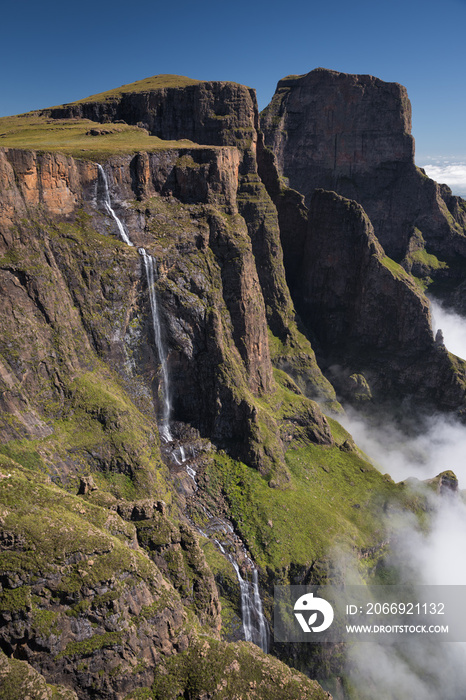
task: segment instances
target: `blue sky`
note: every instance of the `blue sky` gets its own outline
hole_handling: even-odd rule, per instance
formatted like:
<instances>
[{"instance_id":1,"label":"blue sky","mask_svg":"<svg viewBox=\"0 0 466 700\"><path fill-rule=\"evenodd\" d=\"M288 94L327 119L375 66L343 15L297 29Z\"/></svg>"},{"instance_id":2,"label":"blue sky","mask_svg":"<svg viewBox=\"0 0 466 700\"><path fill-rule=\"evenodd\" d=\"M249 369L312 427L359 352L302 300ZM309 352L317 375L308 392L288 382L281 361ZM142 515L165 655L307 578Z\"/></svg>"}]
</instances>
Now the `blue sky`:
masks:
<instances>
[{"instance_id":1,"label":"blue sky","mask_svg":"<svg viewBox=\"0 0 466 700\"><path fill-rule=\"evenodd\" d=\"M466 0L389 0L353 0L335 0L331 3L300 0L276 1L237 0L233 3L209 0L166 2L140 0L136 3L104 0L84 0L72 5L52 0L26 0L21 3L4 3L1 20L3 32L0 47L0 117L74 100L155 74L174 73L201 79L236 81L256 88L260 107L264 107L270 100L278 80L288 74L303 74L319 66L352 73L369 73L388 81L400 82L406 86L413 106L413 132L416 139L417 162L421 165L435 158L466 161L466 139L464 135L466 46Z\"/></svg>"}]
</instances>

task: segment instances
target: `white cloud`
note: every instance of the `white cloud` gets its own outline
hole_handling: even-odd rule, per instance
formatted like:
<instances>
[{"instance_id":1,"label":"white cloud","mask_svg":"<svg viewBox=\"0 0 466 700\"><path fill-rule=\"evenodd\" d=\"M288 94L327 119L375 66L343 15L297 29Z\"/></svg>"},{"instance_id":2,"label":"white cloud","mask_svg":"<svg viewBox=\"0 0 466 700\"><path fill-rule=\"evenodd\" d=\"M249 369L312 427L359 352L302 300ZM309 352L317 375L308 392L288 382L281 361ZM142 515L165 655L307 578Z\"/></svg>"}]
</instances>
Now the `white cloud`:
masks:
<instances>
[{"instance_id":1,"label":"white cloud","mask_svg":"<svg viewBox=\"0 0 466 700\"><path fill-rule=\"evenodd\" d=\"M436 162L431 162L420 166L425 170L428 176L437 182L447 184L452 190L453 194L464 197L466 194L466 162L451 162L437 158Z\"/></svg>"},{"instance_id":2,"label":"white cloud","mask_svg":"<svg viewBox=\"0 0 466 700\"><path fill-rule=\"evenodd\" d=\"M466 319L453 312L442 307L440 303L432 298L430 298L431 309L434 333L441 328L444 338L444 343L448 350L461 358L466 359Z\"/></svg>"},{"instance_id":3,"label":"white cloud","mask_svg":"<svg viewBox=\"0 0 466 700\"><path fill-rule=\"evenodd\" d=\"M440 700L458 700L465 697L466 677L466 643L441 643L434 637L409 637L398 637L388 645L373 643L354 644L348 648L346 672L355 688L359 700L372 700L377 697L386 700ZM466 541L466 506L459 495L436 496L433 492L419 484L415 488L423 489L429 501L429 524L420 528L412 512L387 512L386 523L390 536L391 547L386 563L401 574L401 579L414 587L426 585L466 585L466 561L463 555ZM409 476L425 479L447 469L455 470L463 486L466 473L463 464L466 451L466 426L440 415L433 416L424 425L424 431L415 437L408 437L387 420L376 426L349 410L345 426L351 431L357 442L378 465L397 479ZM349 563L344 561L346 571Z\"/></svg>"},{"instance_id":4,"label":"white cloud","mask_svg":"<svg viewBox=\"0 0 466 700\"><path fill-rule=\"evenodd\" d=\"M466 487L466 465L464 457L466 453L466 426L451 417L437 415L425 420L422 431L419 425L419 434L409 437L387 419L384 424L371 425L368 420L349 409L346 416L341 422L353 436L357 444L374 462L383 473L389 473L396 482L412 477L422 480L433 478L440 473L447 470L455 471L461 489Z\"/></svg>"}]
</instances>

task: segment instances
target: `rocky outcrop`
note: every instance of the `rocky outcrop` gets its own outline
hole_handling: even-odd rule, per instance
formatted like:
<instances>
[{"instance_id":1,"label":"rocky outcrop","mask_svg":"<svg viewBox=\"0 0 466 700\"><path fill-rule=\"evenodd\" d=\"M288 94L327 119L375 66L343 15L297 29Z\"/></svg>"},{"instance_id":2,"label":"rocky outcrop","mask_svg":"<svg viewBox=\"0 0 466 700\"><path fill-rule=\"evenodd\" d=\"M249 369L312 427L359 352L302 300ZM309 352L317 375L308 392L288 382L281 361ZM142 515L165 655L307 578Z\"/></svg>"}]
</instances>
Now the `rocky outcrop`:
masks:
<instances>
[{"instance_id":1,"label":"rocky outcrop","mask_svg":"<svg viewBox=\"0 0 466 700\"><path fill-rule=\"evenodd\" d=\"M13 700L27 698L34 700L77 700L78 697L73 690L62 686L52 686L46 682L45 678L34 669L27 662L12 658L8 658L4 653L0 651L0 689L4 697Z\"/></svg>"},{"instance_id":2,"label":"rocky outcrop","mask_svg":"<svg viewBox=\"0 0 466 700\"><path fill-rule=\"evenodd\" d=\"M100 697L117 698L141 685L149 685L153 681L155 664L163 657L188 648L191 633L185 623L186 615L178 595L156 567L137 545L133 526L126 524L113 513L65 493L42 478L35 478L11 464L11 473L2 472L1 487L2 530L10 532L10 538L2 540L0 555L2 566L0 605L1 615L0 646L8 656L27 661L49 681L77 689L78 697L85 698L91 692L98 692ZM19 557L22 567L14 566ZM77 657L83 660L81 664L74 663Z\"/></svg>"},{"instance_id":3,"label":"rocky outcrop","mask_svg":"<svg viewBox=\"0 0 466 700\"><path fill-rule=\"evenodd\" d=\"M395 83L388 83L367 75L352 75L318 68L303 76L291 76L279 81L276 92L270 104L261 115L261 127L264 132L266 145L276 154L279 171L289 186L303 194L308 206L315 188L327 189L359 202L364 208L372 223L377 237L389 256L400 262L405 255L415 227L423 233L429 252L445 256L455 254L466 255L464 232L465 217L460 198L453 197L448 189L431 181L414 164L414 141L411 135L411 108L405 87Z\"/></svg>"},{"instance_id":4,"label":"rocky outcrop","mask_svg":"<svg viewBox=\"0 0 466 700\"><path fill-rule=\"evenodd\" d=\"M257 138L257 108L255 91L240 84L229 82L200 82L182 87L164 87L143 91L127 92L121 95L86 100L43 111L48 116L55 119L68 118L82 118L104 123L122 120L129 124L139 124L149 130L151 134L165 140L187 139L197 144L238 146L243 149L246 145L252 149Z\"/></svg>"},{"instance_id":5,"label":"rocky outcrop","mask_svg":"<svg viewBox=\"0 0 466 700\"><path fill-rule=\"evenodd\" d=\"M458 480L454 472L449 470L439 474L434 478L424 482L434 490L439 495L446 497L458 497Z\"/></svg>"},{"instance_id":6,"label":"rocky outcrop","mask_svg":"<svg viewBox=\"0 0 466 700\"><path fill-rule=\"evenodd\" d=\"M92 495L95 502L100 498L106 505L98 505L90 498L75 497L52 484L49 478L24 468L2 457L0 476L0 515L2 536L0 540L0 695L11 700L30 698L37 700L93 698L120 700L141 692L152 698L175 698L195 687L198 694L228 700L239 688L258 700L272 696L279 700L293 700L299 687L300 696L309 700L323 700L330 697L318 684L263 653L251 644L225 644L218 639L219 600L212 575L193 531L186 525L178 527L165 516L163 504L146 499L138 502L119 502L108 494ZM134 519L124 521L115 511ZM194 615L201 612L202 621Z\"/></svg>"},{"instance_id":7,"label":"rocky outcrop","mask_svg":"<svg viewBox=\"0 0 466 700\"><path fill-rule=\"evenodd\" d=\"M435 343L431 327L429 304L413 279L398 265L386 256L362 207L357 203L332 192L315 190L310 204L309 225L302 261L295 284L300 313L317 340L325 365L329 367L335 382L347 396L350 377L360 373L368 381L371 391L380 400L388 396L412 395L425 404L433 401L447 409L457 407L461 412L465 398L465 368L459 372L456 364L451 361L444 347ZM361 385L361 378L355 383Z\"/></svg>"},{"instance_id":8,"label":"rocky outcrop","mask_svg":"<svg viewBox=\"0 0 466 700\"><path fill-rule=\"evenodd\" d=\"M202 147L110 158L105 165L110 197L115 210L130 233L134 248L119 241L117 227L103 205L102 186L97 165L63 156L4 149L0 154L6 204L2 220L3 288L5 306L12 308L4 329L3 374L6 383L3 401L24 425L20 434L44 430L40 417L46 395L49 406L63 404L74 378L88 367L95 352L118 367L126 388L144 411L150 410L150 395L158 403L161 376L152 370L160 362L154 340L145 274L137 249L141 245L156 258L158 267L157 294L160 300L175 418L187 422L264 473L284 472L284 452L278 424L253 398L270 394L274 386L267 326L278 336L299 346L301 342L293 328L293 310L284 275L275 209L257 175L240 176L242 164L253 156L229 147ZM316 394L332 397L333 391L321 376L310 348L305 373ZM43 370L43 378L25 368L24 362L31 355ZM116 458L100 448L94 450L98 464ZM30 335L27 351L14 349L23 334ZM63 339L64 358L54 344L58 332ZM136 376L130 354L145 371ZM8 420L4 434L18 435ZM35 319L22 331L22 318ZM114 280L108 271L123 268ZM41 402L30 401L41 392ZM63 305L70 307L63 316Z\"/></svg>"},{"instance_id":9,"label":"rocky outcrop","mask_svg":"<svg viewBox=\"0 0 466 700\"><path fill-rule=\"evenodd\" d=\"M197 538L191 527L184 524L176 524L163 512L164 508L149 499L134 503L118 503L117 512L125 519L135 523L137 540L141 546L148 552L150 557L178 592L183 604L192 608L203 626L211 628L213 633L219 633L221 625L220 602L215 582Z\"/></svg>"}]
</instances>

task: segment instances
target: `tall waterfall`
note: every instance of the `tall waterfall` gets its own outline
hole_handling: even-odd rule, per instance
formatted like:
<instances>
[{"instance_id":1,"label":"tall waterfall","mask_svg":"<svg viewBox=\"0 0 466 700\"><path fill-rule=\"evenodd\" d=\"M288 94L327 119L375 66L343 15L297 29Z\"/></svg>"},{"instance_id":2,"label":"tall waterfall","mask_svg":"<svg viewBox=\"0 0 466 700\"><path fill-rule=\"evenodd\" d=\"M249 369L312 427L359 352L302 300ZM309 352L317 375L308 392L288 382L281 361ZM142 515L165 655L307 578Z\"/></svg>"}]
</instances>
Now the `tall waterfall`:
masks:
<instances>
[{"instance_id":1,"label":"tall waterfall","mask_svg":"<svg viewBox=\"0 0 466 700\"><path fill-rule=\"evenodd\" d=\"M268 630L266 621L263 611L258 582L258 573L252 561L248 559L252 574L252 583L243 577L238 564L232 555L226 551L219 541L214 539L222 552L233 565L240 585L242 620L245 640L255 642L264 652L268 652ZM170 429L171 403L167 355L162 339L161 326L155 289L155 282L157 278L156 260L141 247L137 250L144 263L150 301L154 339L159 357L162 379L162 420L159 428L162 439L166 442L172 442L173 438ZM124 225L112 208L107 177L102 166L97 163L99 175L97 191L97 196L99 200L99 189L101 194L101 204L116 223L120 237L129 247L134 245L127 233ZM187 459L183 446L179 445L173 453L173 457L178 464L183 464ZM188 465L186 470L196 484L196 471ZM233 528L228 522L218 520L229 530L233 533ZM203 531L202 536L208 536Z\"/></svg>"},{"instance_id":2,"label":"tall waterfall","mask_svg":"<svg viewBox=\"0 0 466 700\"><path fill-rule=\"evenodd\" d=\"M162 421L160 428L161 438L170 443L173 439L170 429L170 421L171 407L167 361L167 357L164 345L162 339L161 328L157 302L154 285L156 278L156 266L154 258L147 253L144 248L139 248L138 251L144 262L149 293L155 342L159 357L163 382L162 393L163 406Z\"/></svg>"},{"instance_id":3,"label":"tall waterfall","mask_svg":"<svg viewBox=\"0 0 466 700\"><path fill-rule=\"evenodd\" d=\"M169 390L169 382L166 352L162 341L161 328L154 285L156 278L156 266L154 258L147 253L144 248L139 248L138 251L144 263L151 307L154 338L160 361L162 377L162 398L163 408L160 432L162 439L166 442L171 442L173 438L170 431L170 422L171 406ZM97 164L99 176L97 196L99 192L99 184L102 196L101 201L106 210L116 223L121 238L128 246L133 246L123 223L116 214L112 207L106 173L101 165Z\"/></svg>"},{"instance_id":4,"label":"tall waterfall","mask_svg":"<svg viewBox=\"0 0 466 700\"><path fill-rule=\"evenodd\" d=\"M266 653L268 652L268 643L269 639L268 628L265 616L264 616L258 581L258 572L252 561L248 558L249 563L252 571L252 583L243 577L238 564L231 554L226 551L224 546L220 543L218 539L213 538L220 550L231 563L236 573L240 587L242 621L245 641L250 641L254 643L258 646ZM221 522L228 527L228 523L215 519ZM203 536L208 537L207 533L201 532Z\"/></svg>"},{"instance_id":5,"label":"tall waterfall","mask_svg":"<svg viewBox=\"0 0 466 700\"><path fill-rule=\"evenodd\" d=\"M117 216L111 205L108 183L104 168L99 164L97 164L103 195L102 199L102 203L107 211L114 220L118 228L121 239L129 246L134 246L127 234L123 223Z\"/></svg>"}]
</instances>

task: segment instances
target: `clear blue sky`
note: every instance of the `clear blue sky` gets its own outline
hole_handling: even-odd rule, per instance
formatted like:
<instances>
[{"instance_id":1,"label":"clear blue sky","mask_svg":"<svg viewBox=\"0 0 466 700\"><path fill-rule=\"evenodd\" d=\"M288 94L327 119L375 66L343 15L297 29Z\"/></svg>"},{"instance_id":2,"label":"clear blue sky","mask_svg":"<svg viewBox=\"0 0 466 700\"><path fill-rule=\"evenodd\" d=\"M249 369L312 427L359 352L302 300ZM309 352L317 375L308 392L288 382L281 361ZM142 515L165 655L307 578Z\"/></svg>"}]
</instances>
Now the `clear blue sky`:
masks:
<instances>
[{"instance_id":1,"label":"clear blue sky","mask_svg":"<svg viewBox=\"0 0 466 700\"><path fill-rule=\"evenodd\" d=\"M105 0L86 0L73 4L53 0L13 2L4 3L1 15L2 37L0 45L0 117L71 101L159 73L174 73L200 79L236 81L256 88L260 109L270 101L278 80L288 74L303 74L319 66L351 73L367 73L406 85L413 107L413 132L416 139L418 164L430 156L466 159L464 120L466 108L465 72L466 64L466 0L353 0L316 1L302 0L239 0L229 3L218 0L178 1L138 0L134 3Z\"/></svg>"}]
</instances>

